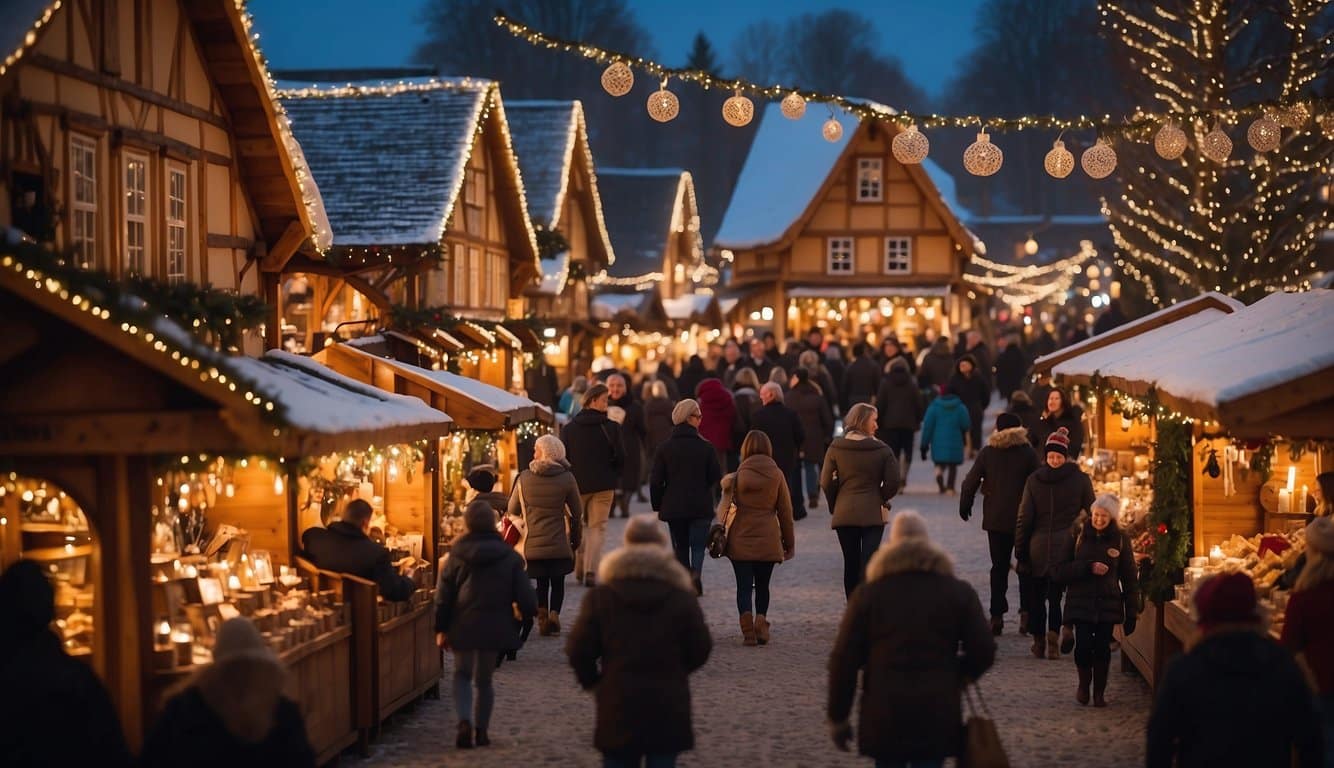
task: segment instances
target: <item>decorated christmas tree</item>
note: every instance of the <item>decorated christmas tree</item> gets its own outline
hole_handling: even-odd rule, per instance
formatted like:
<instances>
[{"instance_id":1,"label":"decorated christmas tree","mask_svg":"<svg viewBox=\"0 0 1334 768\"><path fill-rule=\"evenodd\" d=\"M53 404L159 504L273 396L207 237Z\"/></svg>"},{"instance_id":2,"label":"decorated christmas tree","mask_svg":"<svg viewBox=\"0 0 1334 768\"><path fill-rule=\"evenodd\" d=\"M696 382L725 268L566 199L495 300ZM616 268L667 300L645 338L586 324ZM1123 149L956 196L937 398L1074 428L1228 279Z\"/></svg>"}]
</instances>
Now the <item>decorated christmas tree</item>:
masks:
<instances>
[{"instance_id":1,"label":"decorated christmas tree","mask_svg":"<svg viewBox=\"0 0 1334 768\"><path fill-rule=\"evenodd\" d=\"M1216 110L1240 110L1262 101L1277 105L1261 114L1235 114L1232 120L1187 119L1116 141L1120 188L1104 197L1104 212L1109 218L1119 266L1133 279L1139 279L1152 303L1163 303L1213 289L1248 300L1274 290L1309 288L1311 279L1330 267L1315 258L1317 238L1331 227L1331 205L1323 193L1334 153L1334 114L1330 114L1331 60L1334 56L1334 3L1311 0L1100 0L1101 19L1115 57L1121 61L1133 101L1149 112L1188 115Z\"/></svg>"}]
</instances>

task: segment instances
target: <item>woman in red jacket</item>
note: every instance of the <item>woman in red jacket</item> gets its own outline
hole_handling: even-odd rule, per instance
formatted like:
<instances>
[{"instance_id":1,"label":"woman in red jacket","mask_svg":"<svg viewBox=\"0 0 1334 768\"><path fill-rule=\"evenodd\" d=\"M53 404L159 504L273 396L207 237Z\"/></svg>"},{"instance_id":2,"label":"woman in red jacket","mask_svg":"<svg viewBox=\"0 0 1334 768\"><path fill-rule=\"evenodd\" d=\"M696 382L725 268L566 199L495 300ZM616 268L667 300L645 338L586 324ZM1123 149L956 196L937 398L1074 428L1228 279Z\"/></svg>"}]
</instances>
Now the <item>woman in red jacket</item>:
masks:
<instances>
[{"instance_id":1,"label":"woman in red jacket","mask_svg":"<svg viewBox=\"0 0 1334 768\"><path fill-rule=\"evenodd\" d=\"M737 418L737 412L733 397L719 378L706 378L698 385L695 397L701 407L701 421L698 428L700 435L713 445L718 454L720 466L725 467L734 465L728 463L729 456L736 452L732 439Z\"/></svg>"}]
</instances>

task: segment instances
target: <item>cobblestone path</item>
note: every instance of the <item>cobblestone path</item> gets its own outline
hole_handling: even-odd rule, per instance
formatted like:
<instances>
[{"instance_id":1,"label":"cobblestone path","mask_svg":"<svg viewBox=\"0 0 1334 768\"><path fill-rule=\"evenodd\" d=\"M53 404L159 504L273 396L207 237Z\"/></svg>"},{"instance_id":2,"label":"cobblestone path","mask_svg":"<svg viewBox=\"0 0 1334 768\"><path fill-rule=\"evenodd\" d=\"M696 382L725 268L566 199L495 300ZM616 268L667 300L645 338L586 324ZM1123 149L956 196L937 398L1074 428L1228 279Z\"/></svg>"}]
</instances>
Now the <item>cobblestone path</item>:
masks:
<instances>
[{"instance_id":1,"label":"cobblestone path","mask_svg":"<svg viewBox=\"0 0 1334 768\"><path fill-rule=\"evenodd\" d=\"M716 645L706 668L691 677L697 749L680 757L681 766L868 766L871 761L835 751L827 737L824 715L827 657L843 606L840 553L823 506L798 524L797 558L775 569L770 614L773 638L769 647L742 647L734 603L734 579L726 559L706 563L703 606ZM563 638L539 638L535 632L516 663L507 663L496 673L497 699L491 732L493 747L462 752L453 747L455 716L449 694L449 657L440 700L426 700L393 719L372 751L369 764L391 766L595 766L601 763L592 745L593 699L579 689L561 651ZM1142 764L1143 731L1152 696L1140 677L1119 673L1119 659L1114 659L1106 709L1083 708L1074 702L1075 672L1072 660L1038 661L1028 654L1029 639L1018 635L1013 609L1000 642L997 663L980 683L1013 764L1018 768L1069 766L1096 768ZM929 463L914 461L907 493L894 500L894 510L915 509L926 517L932 538L955 556L957 574L972 583L986 606L989 562L985 535L980 526L980 498L972 520L965 525L957 516L957 497L937 495ZM585 590L569 581L561 623L572 625ZM624 521L613 520L607 536L608 548L619 543ZM1009 603L1017 607L1017 588L1012 576ZM631 511L649 512L646 503Z\"/></svg>"}]
</instances>

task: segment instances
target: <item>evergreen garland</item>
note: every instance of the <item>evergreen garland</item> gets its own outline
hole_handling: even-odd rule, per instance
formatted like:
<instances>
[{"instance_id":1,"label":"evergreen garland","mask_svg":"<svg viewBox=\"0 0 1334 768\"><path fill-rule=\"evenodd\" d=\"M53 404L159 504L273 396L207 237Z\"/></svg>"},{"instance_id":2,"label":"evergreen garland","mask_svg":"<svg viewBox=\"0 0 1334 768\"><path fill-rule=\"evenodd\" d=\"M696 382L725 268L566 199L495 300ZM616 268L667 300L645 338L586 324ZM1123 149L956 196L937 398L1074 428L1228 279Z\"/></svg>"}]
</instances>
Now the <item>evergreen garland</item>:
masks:
<instances>
[{"instance_id":1,"label":"evergreen garland","mask_svg":"<svg viewBox=\"0 0 1334 768\"><path fill-rule=\"evenodd\" d=\"M562 253L570 251L570 244L564 235L557 229L549 229L538 225L534 228L538 249L539 259L551 259Z\"/></svg>"},{"instance_id":2,"label":"evergreen garland","mask_svg":"<svg viewBox=\"0 0 1334 768\"><path fill-rule=\"evenodd\" d=\"M1191 546L1192 513L1191 452L1191 428L1183 421L1161 418L1157 420L1153 468L1153 499L1149 512L1150 531L1155 536L1151 567L1142 588L1150 599L1160 603L1172 598L1175 584L1180 583L1182 571L1187 562Z\"/></svg>"}]
</instances>

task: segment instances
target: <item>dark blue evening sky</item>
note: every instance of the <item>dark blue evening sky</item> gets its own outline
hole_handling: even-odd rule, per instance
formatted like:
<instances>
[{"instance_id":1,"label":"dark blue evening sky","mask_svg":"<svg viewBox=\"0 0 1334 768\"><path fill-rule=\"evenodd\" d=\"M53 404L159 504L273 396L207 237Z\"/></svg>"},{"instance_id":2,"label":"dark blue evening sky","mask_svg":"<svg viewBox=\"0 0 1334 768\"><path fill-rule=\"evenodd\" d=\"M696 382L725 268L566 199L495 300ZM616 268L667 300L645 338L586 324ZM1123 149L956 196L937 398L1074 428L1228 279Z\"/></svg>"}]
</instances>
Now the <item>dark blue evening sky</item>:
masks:
<instances>
[{"instance_id":1,"label":"dark blue evening sky","mask_svg":"<svg viewBox=\"0 0 1334 768\"><path fill-rule=\"evenodd\" d=\"M631 1L630 5L652 36L661 59L667 64L682 64L694 34L702 29L725 59L735 34L752 21L769 18L779 21L801 13L839 7L855 10L872 19L884 49L900 58L909 76L931 95L936 97L954 73L957 61L971 48L975 15L984 0L851 0L841 3L822 3L793 0L673 0L669 2ZM290 0L251 0L248 5L256 20L261 45L273 68L313 68L405 65L422 38L421 10L429 0L323 0L317 4Z\"/></svg>"}]
</instances>

